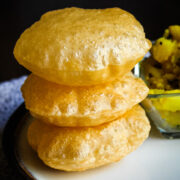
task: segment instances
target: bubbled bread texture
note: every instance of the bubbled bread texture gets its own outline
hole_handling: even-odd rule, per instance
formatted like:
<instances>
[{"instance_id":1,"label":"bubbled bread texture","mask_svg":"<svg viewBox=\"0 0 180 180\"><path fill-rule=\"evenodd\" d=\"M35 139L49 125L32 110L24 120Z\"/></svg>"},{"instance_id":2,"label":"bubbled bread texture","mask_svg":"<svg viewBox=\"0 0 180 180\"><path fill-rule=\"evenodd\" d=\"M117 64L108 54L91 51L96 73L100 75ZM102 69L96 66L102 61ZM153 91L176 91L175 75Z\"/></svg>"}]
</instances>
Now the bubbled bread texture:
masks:
<instances>
[{"instance_id":1,"label":"bubbled bread texture","mask_svg":"<svg viewBox=\"0 0 180 180\"><path fill-rule=\"evenodd\" d=\"M29 70L43 78L60 84L74 86L92 85L111 81L129 72L134 66L146 53L150 49L151 45L150 41L145 38L145 34L141 25L135 18L133 15L119 8L99 9L66 8L45 13L40 19L29 28L24 31L15 45L14 54L18 62Z\"/></svg>"},{"instance_id":2,"label":"bubbled bread texture","mask_svg":"<svg viewBox=\"0 0 180 180\"><path fill-rule=\"evenodd\" d=\"M28 140L30 144L37 153L41 160L47 165L53 168L61 170L70 171L82 171L88 169L93 168L114 162L118 161L141 145L148 136L150 129L150 125L148 120L143 109L138 105L134 107L122 117L118 118L114 121L99 126L93 127L74 128L60 127L49 125L43 122L38 120L34 120L30 126L28 132Z\"/></svg>"},{"instance_id":3,"label":"bubbled bread texture","mask_svg":"<svg viewBox=\"0 0 180 180\"><path fill-rule=\"evenodd\" d=\"M119 78L112 82L104 84L93 86L77 87L73 87L65 86L53 83L49 81L43 79L33 74L29 76L22 87L22 91L25 102L26 107L31 113L35 117L41 119L46 122L59 126L94 126L99 125L103 123L111 121L124 114L128 110L132 108L135 105L139 103L146 97L148 93L148 89L144 82L139 78L134 77L131 73L127 73L123 78Z\"/></svg>"}]
</instances>

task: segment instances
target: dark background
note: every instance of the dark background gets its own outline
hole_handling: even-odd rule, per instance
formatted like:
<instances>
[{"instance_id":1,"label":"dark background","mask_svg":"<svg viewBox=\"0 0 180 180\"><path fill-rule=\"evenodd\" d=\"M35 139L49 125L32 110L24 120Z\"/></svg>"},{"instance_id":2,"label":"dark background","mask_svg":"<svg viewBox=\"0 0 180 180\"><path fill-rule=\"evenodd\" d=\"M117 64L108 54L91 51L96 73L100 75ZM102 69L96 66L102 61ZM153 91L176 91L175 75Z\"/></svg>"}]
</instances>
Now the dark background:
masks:
<instances>
[{"instance_id":1,"label":"dark background","mask_svg":"<svg viewBox=\"0 0 180 180\"><path fill-rule=\"evenodd\" d=\"M119 7L128 11L134 14L144 27L146 34L147 38L153 40L157 38L162 35L164 29L173 24L180 24L180 10L177 0L146 0L142 1L132 0L98 0L94 1L82 0L6 0L3 5L1 1L0 10L0 20L1 24L0 29L0 81L7 80L16 77L18 77L23 74L27 74L28 72L16 62L13 56L13 48L17 39L22 32L33 23L39 19L42 14L48 11L61 8L75 6L85 8L100 8L115 7Z\"/></svg>"}]
</instances>

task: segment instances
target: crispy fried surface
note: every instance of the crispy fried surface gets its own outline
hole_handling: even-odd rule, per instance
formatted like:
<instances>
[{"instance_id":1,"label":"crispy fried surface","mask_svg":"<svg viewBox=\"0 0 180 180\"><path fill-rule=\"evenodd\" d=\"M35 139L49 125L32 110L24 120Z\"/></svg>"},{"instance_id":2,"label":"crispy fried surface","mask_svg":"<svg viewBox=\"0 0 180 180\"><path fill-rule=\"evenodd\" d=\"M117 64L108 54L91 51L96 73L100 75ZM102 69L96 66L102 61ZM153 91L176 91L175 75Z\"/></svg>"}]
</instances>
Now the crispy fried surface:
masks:
<instances>
[{"instance_id":1,"label":"crispy fried surface","mask_svg":"<svg viewBox=\"0 0 180 180\"><path fill-rule=\"evenodd\" d=\"M41 160L47 165L53 168L61 170L70 171L82 171L88 169L93 168L114 162L118 161L141 145L148 136L150 129L150 125L148 120L143 109L138 105L137 105L122 117L116 119L116 120L106 124L94 127L72 128L66 128L49 125L43 122L38 120L34 120L30 126L28 132L28 140L30 144L37 153Z\"/></svg>"},{"instance_id":2,"label":"crispy fried surface","mask_svg":"<svg viewBox=\"0 0 180 180\"><path fill-rule=\"evenodd\" d=\"M111 121L123 114L130 109L135 105L142 101L146 96L148 92L148 88L142 80L133 76L132 73L127 73L122 79L118 79L110 83L100 85L84 87L71 87L59 85L45 80L33 74L30 75L25 82L22 88L23 96L25 100L26 107L31 113L34 117L42 119L46 122L54 124L58 126L92 126L99 125L103 123Z\"/></svg>"},{"instance_id":3,"label":"crispy fried surface","mask_svg":"<svg viewBox=\"0 0 180 180\"><path fill-rule=\"evenodd\" d=\"M125 74L131 70L134 66L145 54L151 48L151 43L146 38L142 27L138 21L129 13L119 8L99 9L66 8L59 10L51 11L43 15L40 20L33 24L30 28L26 29L17 42L14 50L14 54L18 62L29 70L43 78L60 84L74 86L92 85L111 81Z\"/></svg>"}]
</instances>

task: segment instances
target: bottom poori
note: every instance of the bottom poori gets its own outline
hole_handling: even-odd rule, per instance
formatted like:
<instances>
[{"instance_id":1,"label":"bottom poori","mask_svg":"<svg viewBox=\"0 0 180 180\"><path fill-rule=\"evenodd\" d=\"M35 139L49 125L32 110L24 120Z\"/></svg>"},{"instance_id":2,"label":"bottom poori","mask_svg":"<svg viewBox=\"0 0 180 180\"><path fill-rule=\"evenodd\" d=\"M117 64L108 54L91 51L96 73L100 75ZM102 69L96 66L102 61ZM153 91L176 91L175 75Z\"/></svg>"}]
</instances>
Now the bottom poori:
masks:
<instances>
[{"instance_id":1,"label":"bottom poori","mask_svg":"<svg viewBox=\"0 0 180 180\"><path fill-rule=\"evenodd\" d=\"M28 139L29 143L35 151L37 151L39 158L47 165L53 168L66 171L82 171L88 169L93 168L104 165L114 162L118 161L134 150L143 143L144 140L148 137L150 129L150 125L148 120L143 109L138 105L134 107L124 115L111 122L99 126L91 127L58 127L53 125L47 124L42 121L35 119L30 126L28 130Z\"/></svg>"}]
</instances>

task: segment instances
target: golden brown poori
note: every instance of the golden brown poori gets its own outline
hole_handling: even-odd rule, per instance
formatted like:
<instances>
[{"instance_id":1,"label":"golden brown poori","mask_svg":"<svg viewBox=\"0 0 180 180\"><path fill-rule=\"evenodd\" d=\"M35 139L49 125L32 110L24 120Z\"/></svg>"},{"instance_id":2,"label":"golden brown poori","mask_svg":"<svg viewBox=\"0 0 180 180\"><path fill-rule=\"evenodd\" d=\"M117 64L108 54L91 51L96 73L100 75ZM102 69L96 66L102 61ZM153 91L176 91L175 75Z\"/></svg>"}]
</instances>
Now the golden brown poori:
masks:
<instances>
[{"instance_id":1,"label":"golden brown poori","mask_svg":"<svg viewBox=\"0 0 180 180\"><path fill-rule=\"evenodd\" d=\"M111 121L124 114L128 110L129 110L135 105L139 103L146 97L148 93L148 89L144 82L139 78L134 77L132 73L128 73L122 78L118 78L110 83L102 84L93 86L81 87L70 87L57 84L43 79L33 74L29 76L22 87L22 91L25 102L26 107L31 113L35 117L43 120L46 122L59 126L94 126L99 125L103 123Z\"/></svg>"},{"instance_id":2,"label":"golden brown poori","mask_svg":"<svg viewBox=\"0 0 180 180\"><path fill-rule=\"evenodd\" d=\"M99 9L64 8L66 9L55 10L45 13L37 22L23 32L16 44L14 50L15 57L19 63L35 74L45 79L62 85L79 86L99 84L112 81L119 77L121 77L132 69L138 61L140 61L146 53L151 48L151 42L145 38L145 34L143 28L133 15L119 8Z\"/></svg>"},{"instance_id":3,"label":"golden brown poori","mask_svg":"<svg viewBox=\"0 0 180 180\"><path fill-rule=\"evenodd\" d=\"M66 171L82 171L88 169L93 168L104 165L114 162L118 161L141 145L148 136L150 129L150 125L148 120L143 109L138 105L137 105L128 112L123 116L118 118L114 121L99 126L93 127L78 127L74 128L66 127L58 127L53 125L47 124L39 120L34 120L30 126L28 132L28 139L29 143L38 154L39 158L47 165L53 168Z\"/></svg>"}]
</instances>

